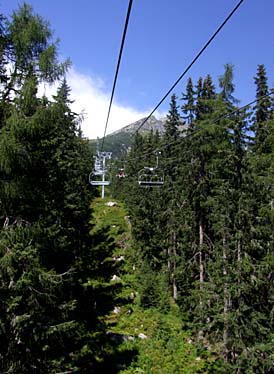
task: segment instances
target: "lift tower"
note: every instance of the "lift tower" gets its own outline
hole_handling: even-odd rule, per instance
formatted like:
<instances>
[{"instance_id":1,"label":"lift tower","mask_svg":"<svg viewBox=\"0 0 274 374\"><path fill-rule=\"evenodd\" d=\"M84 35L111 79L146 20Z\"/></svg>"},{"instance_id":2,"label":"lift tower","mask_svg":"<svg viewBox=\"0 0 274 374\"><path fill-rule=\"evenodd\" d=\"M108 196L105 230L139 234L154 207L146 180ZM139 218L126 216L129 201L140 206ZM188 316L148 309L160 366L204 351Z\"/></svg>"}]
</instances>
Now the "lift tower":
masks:
<instances>
[{"instance_id":1,"label":"lift tower","mask_svg":"<svg viewBox=\"0 0 274 374\"><path fill-rule=\"evenodd\" d=\"M97 153L95 157L95 162L93 171L90 173L89 178L89 183L94 186L102 186L102 193L101 197L104 198L105 192L105 186L109 185L110 183L110 176L107 171L106 164L106 160L111 159L112 153L113 152L101 152L97 151Z\"/></svg>"}]
</instances>

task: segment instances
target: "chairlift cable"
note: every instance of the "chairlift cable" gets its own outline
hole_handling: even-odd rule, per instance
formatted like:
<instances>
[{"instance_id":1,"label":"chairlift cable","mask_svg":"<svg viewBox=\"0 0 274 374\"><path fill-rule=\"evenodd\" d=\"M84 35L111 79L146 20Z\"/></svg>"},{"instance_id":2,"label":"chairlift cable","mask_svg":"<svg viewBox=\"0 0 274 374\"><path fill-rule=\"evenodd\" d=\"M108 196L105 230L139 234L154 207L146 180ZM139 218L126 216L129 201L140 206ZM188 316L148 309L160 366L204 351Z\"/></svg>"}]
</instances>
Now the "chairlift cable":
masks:
<instances>
[{"instance_id":1,"label":"chairlift cable","mask_svg":"<svg viewBox=\"0 0 274 374\"><path fill-rule=\"evenodd\" d=\"M214 124L225 118L230 117L233 115L246 109L252 105L257 103L262 100L274 94L274 89L271 89L270 92L261 97L250 102L246 104L241 107L237 108L236 109L221 116L210 122L212 124ZM159 145L157 148L152 151L147 152L139 156L133 158L129 158L130 161L133 161L143 159L148 156L153 154L156 151L160 149ZM179 138L161 147L161 150L169 146L176 144L177 141L181 141L182 137L179 137ZM192 135L193 134L189 134L184 137L184 138ZM166 158L169 159L171 158Z\"/></svg>"},{"instance_id":2,"label":"chairlift cable","mask_svg":"<svg viewBox=\"0 0 274 374\"><path fill-rule=\"evenodd\" d=\"M110 102L105 126L103 138L101 147L101 151L103 150L104 142L110 114L113 98L117 80L120 64L126 36L127 29L129 21L130 14L132 6L133 0L129 0L128 9L122 38L119 55L117 64L115 76L114 80L113 85Z\"/></svg>"},{"instance_id":3,"label":"chairlift cable","mask_svg":"<svg viewBox=\"0 0 274 374\"><path fill-rule=\"evenodd\" d=\"M171 87L168 91L155 107L140 125L137 129L136 132L138 132L144 125L153 114L168 96L180 81L186 74L198 59L211 43L215 38L228 21L237 10L243 2L245 0L240 0L239 2L230 13L210 38L203 47L198 53L194 59L193 59L185 70Z\"/></svg>"}]
</instances>

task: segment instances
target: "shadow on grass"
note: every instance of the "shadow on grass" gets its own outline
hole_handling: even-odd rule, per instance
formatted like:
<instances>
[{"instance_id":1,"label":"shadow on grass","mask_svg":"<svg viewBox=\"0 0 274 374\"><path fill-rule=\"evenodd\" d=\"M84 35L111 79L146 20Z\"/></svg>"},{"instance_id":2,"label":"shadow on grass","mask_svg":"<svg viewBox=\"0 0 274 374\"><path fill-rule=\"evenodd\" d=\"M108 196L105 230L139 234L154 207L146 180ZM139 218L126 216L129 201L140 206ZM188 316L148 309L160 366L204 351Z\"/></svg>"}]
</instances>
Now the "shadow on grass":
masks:
<instances>
[{"instance_id":1,"label":"shadow on grass","mask_svg":"<svg viewBox=\"0 0 274 374\"><path fill-rule=\"evenodd\" d=\"M134 340L132 336L125 334L118 333L109 331L107 334L107 338L112 350L112 353L105 357L105 361L101 363L98 373L118 374L119 372L128 368L137 358L138 354L138 350L134 347L131 348L127 346L127 347L123 346L126 342Z\"/></svg>"}]
</instances>

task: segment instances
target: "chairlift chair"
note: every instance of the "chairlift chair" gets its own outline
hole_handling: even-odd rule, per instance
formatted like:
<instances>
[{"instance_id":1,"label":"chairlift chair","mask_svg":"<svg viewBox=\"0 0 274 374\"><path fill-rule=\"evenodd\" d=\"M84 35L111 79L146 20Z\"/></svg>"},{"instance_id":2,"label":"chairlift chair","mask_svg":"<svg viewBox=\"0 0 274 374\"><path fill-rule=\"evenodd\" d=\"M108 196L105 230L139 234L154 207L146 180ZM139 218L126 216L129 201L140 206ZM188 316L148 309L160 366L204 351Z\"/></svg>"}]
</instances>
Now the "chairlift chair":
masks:
<instances>
[{"instance_id":1,"label":"chairlift chair","mask_svg":"<svg viewBox=\"0 0 274 374\"><path fill-rule=\"evenodd\" d=\"M106 178L106 174L99 174L95 171L94 171L90 173L89 178L89 183L94 186L106 186L110 185L110 178Z\"/></svg>"},{"instance_id":2,"label":"chairlift chair","mask_svg":"<svg viewBox=\"0 0 274 374\"><path fill-rule=\"evenodd\" d=\"M164 183L164 176L162 172L158 169L146 167L138 172L138 182L139 186L144 187L159 187L163 185Z\"/></svg>"},{"instance_id":3,"label":"chairlift chair","mask_svg":"<svg viewBox=\"0 0 274 374\"><path fill-rule=\"evenodd\" d=\"M126 162L125 160L121 160L120 162L121 164L119 168L118 169L116 176L118 178L125 178L127 176L126 173L126 168L125 166Z\"/></svg>"},{"instance_id":4,"label":"chairlift chair","mask_svg":"<svg viewBox=\"0 0 274 374\"><path fill-rule=\"evenodd\" d=\"M121 168L118 170L118 174L117 172L116 177L120 178L124 178L126 176L125 171L125 169L124 168Z\"/></svg>"},{"instance_id":5,"label":"chairlift chair","mask_svg":"<svg viewBox=\"0 0 274 374\"><path fill-rule=\"evenodd\" d=\"M108 172L107 174L107 169L105 165L105 160L111 158L111 152L101 152L97 151L97 155L93 158L95 158L94 168L92 172L90 173L89 178L89 183L94 186L106 186L110 184L110 176Z\"/></svg>"},{"instance_id":6,"label":"chairlift chair","mask_svg":"<svg viewBox=\"0 0 274 374\"><path fill-rule=\"evenodd\" d=\"M157 151L155 152L156 160L156 166L154 167L145 167L141 170L139 171L138 176L138 182L139 186L144 187L159 187L163 185L164 183L164 174L158 166L158 156L159 152Z\"/></svg>"}]
</instances>

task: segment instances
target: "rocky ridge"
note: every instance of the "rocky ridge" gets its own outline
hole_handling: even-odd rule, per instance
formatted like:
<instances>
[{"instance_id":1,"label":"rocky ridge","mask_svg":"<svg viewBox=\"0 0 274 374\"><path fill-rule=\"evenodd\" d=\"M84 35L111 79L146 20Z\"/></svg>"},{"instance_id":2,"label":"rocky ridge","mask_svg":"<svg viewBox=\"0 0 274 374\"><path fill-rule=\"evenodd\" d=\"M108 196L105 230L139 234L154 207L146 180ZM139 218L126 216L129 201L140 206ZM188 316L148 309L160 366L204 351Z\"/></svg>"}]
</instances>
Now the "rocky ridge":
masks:
<instances>
[{"instance_id":1,"label":"rocky ridge","mask_svg":"<svg viewBox=\"0 0 274 374\"><path fill-rule=\"evenodd\" d=\"M156 117L152 116L144 123L145 124L141 127L140 132L143 133L150 132L152 129L154 132L158 130L160 134L163 134L165 130L165 125L167 118L165 117L160 119L156 119ZM137 130L142 124L145 120L147 118L143 118L126 126L112 133L111 134L111 135L115 135L120 133L122 132L132 134L134 134Z\"/></svg>"}]
</instances>

